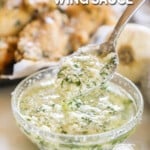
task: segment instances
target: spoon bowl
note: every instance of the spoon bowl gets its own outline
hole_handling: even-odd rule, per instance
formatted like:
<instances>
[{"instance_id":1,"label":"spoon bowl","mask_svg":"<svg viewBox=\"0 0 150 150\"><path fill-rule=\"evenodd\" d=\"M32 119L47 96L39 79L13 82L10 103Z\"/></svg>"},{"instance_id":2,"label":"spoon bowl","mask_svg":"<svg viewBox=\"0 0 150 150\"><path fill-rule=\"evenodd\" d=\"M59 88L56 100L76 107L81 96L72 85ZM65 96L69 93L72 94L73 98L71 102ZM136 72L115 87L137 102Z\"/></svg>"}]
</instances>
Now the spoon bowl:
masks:
<instances>
[{"instance_id":1,"label":"spoon bowl","mask_svg":"<svg viewBox=\"0 0 150 150\"><path fill-rule=\"evenodd\" d=\"M110 80L114 73L117 67L118 62L118 58L116 50L116 46L117 40L121 32L126 24L132 16L145 1L146 0L133 0L134 5L129 5L126 9L122 15L114 28L114 29L107 42L101 44L97 50L97 56L103 58L105 58L104 66L102 68L100 72L102 74L102 78L103 82L101 83L105 83L108 80Z\"/></svg>"}]
</instances>

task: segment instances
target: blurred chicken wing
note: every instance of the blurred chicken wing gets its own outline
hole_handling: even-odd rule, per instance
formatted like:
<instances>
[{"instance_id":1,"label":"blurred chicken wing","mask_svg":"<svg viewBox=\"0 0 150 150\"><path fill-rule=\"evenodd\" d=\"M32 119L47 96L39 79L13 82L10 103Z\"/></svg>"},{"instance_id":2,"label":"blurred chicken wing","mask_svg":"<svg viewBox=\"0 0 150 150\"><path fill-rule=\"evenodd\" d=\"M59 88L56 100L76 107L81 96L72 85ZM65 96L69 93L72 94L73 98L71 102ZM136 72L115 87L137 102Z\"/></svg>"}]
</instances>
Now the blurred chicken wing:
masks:
<instances>
[{"instance_id":1,"label":"blurred chicken wing","mask_svg":"<svg viewBox=\"0 0 150 150\"><path fill-rule=\"evenodd\" d=\"M8 37L6 38L0 38L0 74L5 73L6 73L7 69L7 67L13 63L14 61L14 53L16 49L17 43L17 37Z\"/></svg>"},{"instance_id":2,"label":"blurred chicken wing","mask_svg":"<svg viewBox=\"0 0 150 150\"><path fill-rule=\"evenodd\" d=\"M113 13L110 7L108 6L94 5L91 4L87 5L72 5L67 7L65 11L70 18L70 26L72 29L72 34L70 38L71 47L75 50L81 46L88 43L90 37L97 29L100 25L105 24L114 24L115 22L113 17Z\"/></svg>"},{"instance_id":3,"label":"blurred chicken wing","mask_svg":"<svg viewBox=\"0 0 150 150\"><path fill-rule=\"evenodd\" d=\"M47 12L48 10L52 10L56 8L56 5L55 0L24 0L24 4L32 11L37 11L41 13L42 12Z\"/></svg>"},{"instance_id":4,"label":"blurred chicken wing","mask_svg":"<svg viewBox=\"0 0 150 150\"><path fill-rule=\"evenodd\" d=\"M68 21L67 16L61 13L57 10L54 11L49 13L45 14L42 19L38 19L34 21L25 27L23 31L21 32L18 44L18 49L15 56L16 56L16 60L18 60L23 59L23 58L37 61L38 60L43 60L55 61L59 59L61 57L67 54L68 35L65 30L65 25Z\"/></svg>"},{"instance_id":5,"label":"blurred chicken wing","mask_svg":"<svg viewBox=\"0 0 150 150\"><path fill-rule=\"evenodd\" d=\"M8 36L13 36L17 34L18 34L19 31L30 21L31 17L31 16L28 12L21 8L17 8L11 9L3 8L1 9L0 10L0 37L5 36L3 37Z\"/></svg>"},{"instance_id":6,"label":"blurred chicken wing","mask_svg":"<svg viewBox=\"0 0 150 150\"><path fill-rule=\"evenodd\" d=\"M22 7L23 3L23 0L0 0L2 4L3 9L4 8L11 9Z\"/></svg>"}]
</instances>

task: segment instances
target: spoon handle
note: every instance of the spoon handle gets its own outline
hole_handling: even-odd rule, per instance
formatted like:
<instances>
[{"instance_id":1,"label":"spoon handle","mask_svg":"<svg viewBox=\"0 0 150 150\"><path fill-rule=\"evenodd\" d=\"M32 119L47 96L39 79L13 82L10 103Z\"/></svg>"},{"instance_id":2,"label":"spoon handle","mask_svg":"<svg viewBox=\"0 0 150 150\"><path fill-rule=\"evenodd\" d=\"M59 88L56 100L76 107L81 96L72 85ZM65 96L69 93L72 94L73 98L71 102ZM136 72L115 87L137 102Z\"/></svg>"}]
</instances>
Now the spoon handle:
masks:
<instances>
[{"instance_id":1,"label":"spoon handle","mask_svg":"<svg viewBox=\"0 0 150 150\"><path fill-rule=\"evenodd\" d=\"M113 31L108 41L108 42L113 43L114 43L115 46L116 44L116 42L121 32L125 25L129 20L132 16L145 1L146 0L132 0L133 2L133 4L128 6L120 18Z\"/></svg>"}]
</instances>

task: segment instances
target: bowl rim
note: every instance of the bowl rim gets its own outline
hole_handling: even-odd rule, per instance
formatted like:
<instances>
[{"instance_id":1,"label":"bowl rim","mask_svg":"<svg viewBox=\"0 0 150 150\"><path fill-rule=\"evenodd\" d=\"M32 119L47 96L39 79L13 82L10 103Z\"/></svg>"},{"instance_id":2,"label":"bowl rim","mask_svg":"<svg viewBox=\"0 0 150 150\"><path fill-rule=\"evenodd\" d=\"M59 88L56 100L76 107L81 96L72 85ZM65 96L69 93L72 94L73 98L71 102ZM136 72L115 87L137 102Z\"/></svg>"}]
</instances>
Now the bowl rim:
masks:
<instances>
[{"instance_id":1,"label":"bowl rim","mask_svg":"<svg viewBox=\"0 0 150 150\"><path fill-rule=\"evenodd\" d=\"M75 142L71 142L71 144L78 144L77 139L80 139L80 141L87 142L91 141L91 139L99 139L99 141L103 141L102 143L107 141L110 141L117 138L118 137L120 137L125 134L132 130L136 125L138 123L139 123L142 117L142 115L144 107L144 103L143 98L141 93L134 83L125 77L119 74L120 73L115 73L114 77L119 77L120 80L129 84L135 91L138 95L139 99L139 106L134 117L127 122L123 125L115 129L101 133L92 134L84 135L82 133L82 135L58 133L51 132L48 130L39 128L31 123L32 122L27 122L23 117L17 108L15 104L17 92L23 84L29 80L29 79L33 78L38 75L45 72L45 73L51 70L57 66L58 65L53 65L48 68L49 69L44 69L33 74L29 76L20 82L16 87L12 93L11 105L14 116L17 122L19 123L17 119L18 117L24 124L24 125L28 126L32 131L37 133L43 137L46 138L52 137L53 138L70 139ZM96 142L97 144L97 141ZM92 143L93 145L93 142Z\"/></svg>"}]
</instances>

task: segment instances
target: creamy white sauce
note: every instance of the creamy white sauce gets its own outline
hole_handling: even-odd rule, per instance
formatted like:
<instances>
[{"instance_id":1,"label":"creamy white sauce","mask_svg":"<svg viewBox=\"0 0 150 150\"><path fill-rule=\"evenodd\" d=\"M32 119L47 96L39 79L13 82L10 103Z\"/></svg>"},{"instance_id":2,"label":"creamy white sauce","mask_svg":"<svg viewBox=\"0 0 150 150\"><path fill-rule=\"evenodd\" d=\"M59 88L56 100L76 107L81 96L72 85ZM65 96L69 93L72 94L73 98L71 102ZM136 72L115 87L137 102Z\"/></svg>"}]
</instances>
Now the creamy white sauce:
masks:
<instances>
[{"instance_id":1,"label":"creamy white sauce","mask_svg":"<svg viewBox=\"0 0 150 150\"><path fill-rule=\"evenodd\" d=\"M52 132L70 134L90 134L99 133L111 130L117 128L121 126L132 118L135 112L135 109L132 100L128 96L124 90L117 86L111 83L108 84L117 91L113 91L110 89L96 89L91 93L89 93L86 97L82 96L78 99L79 98L73 99L65 99L58 90L53 83L40 87L40 83L36 83L36 84L27 89L20 98L19 107L21 113L25 119L40 128L46 127L46 129ZM45 81L46 84L46 80L42 82L42 86ZM49 96L52 92L53 96Z\"/></svg>"},{"instance_id":2,"label":"creamy white sauce","mask_svg":"<svg viewBox=\"0 0 150 150\"><path fill-rule=\"evenodd\" d=\"M19 108L22 115L25 119L40 128L43 128L55 133L74 134L93 134L100 133L115 129L121 126L130 120L133 116L135 112L135 108L133 103L131 99L128 95L123 89L116 85L110 82L107 83L107 85L100 86L105 78L109 73L110 66L105 68L104 72L100 72L103 66L95 55L87 55L83 54L81 55L74 55L70 57L63 59L61 64L60 69L56 77L52 79L46 79L38 83L34 84L23 92L23 93L20 97ZM105 59L109 61L113 59L112 55L108 55Z\"/></svg>"}]
</instances>

